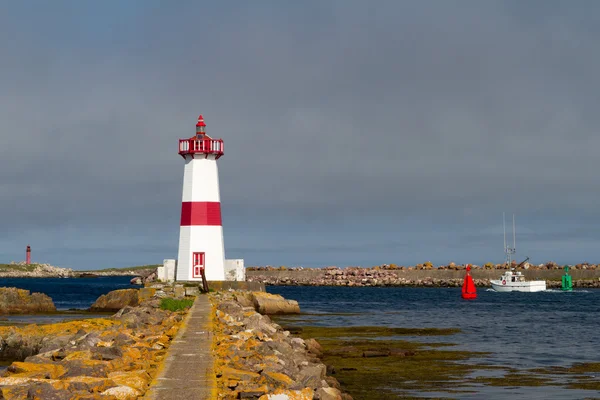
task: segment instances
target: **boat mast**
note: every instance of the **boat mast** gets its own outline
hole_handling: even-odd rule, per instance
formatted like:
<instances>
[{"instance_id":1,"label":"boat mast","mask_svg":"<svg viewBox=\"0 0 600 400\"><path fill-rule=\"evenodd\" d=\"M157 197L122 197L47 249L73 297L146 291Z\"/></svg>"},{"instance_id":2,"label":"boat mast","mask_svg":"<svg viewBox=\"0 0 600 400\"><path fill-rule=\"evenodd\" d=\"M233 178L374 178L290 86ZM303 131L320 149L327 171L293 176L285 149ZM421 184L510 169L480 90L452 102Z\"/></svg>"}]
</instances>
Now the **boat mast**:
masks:
<instances>
[{"instance_id":1,"label":"boat mast","mask_svg":"<svg viewBox=\"0 0 600 400\"><path fill-rule=\"evenodd\" d=\"M507 246L506 239L505 215L505 213L503 213L503 214L503 219L504 241L504 250L506 258L506 262L509 267L509 269L512 264L512 255L516 253L516 243L515 222L515 217L513 213L513 247L511 247Z\"/></svg>"}]
</instances>

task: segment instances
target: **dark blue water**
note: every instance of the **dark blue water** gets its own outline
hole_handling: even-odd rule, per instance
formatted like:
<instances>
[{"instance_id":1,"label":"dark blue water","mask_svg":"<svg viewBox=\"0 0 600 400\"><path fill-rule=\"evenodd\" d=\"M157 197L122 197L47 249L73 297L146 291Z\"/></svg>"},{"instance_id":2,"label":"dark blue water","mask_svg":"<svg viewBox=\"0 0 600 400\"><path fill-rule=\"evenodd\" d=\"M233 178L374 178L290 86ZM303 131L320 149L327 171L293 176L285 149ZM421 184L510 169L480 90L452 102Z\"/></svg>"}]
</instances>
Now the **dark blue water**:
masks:
<instances>
[{"instance_id":1,"label":"dark blue water","mask_svg":"<svg viewBox=\"0 0 600 400\"><path fill-rule=\"evenodd\" d=\"M139 285L131 285L130 282L131 277L125 276L119 276L115 277L79 278L0 278L0 287L13 287L30 290L30 292L38 292L43 293L51 297L55 305L58 310L79 309L86 309L90 307L98 297L113 290L131 288L139 288Z\"/></svg>"},{"instance_id":2,"label":"dark blue water","mask_svg":"<svg viewBox=\"0 0 600 400\"><path fill-rule=\"evenodd\" d=\"M295 325L344 326L376 326L430 328L460 328L462 332L451 336L407 338L414 341L456 343L451 349L490 352L490 356L473 360L473 364L483 364L516 368L524 370L554 366L568 366L581 362L600 362L600 341L598 334L600 327L600 290L579 290L568 292L550 290L536 293L497 293L492 290L478 289L478 299L468 302L461 298L459 288L296 287L270 286L266 290L298 301L303 314ZM561 377L555 376L558 386L538 387L477 387L477 395L460 394L460 398L577 399L588 397L600 397L600 392L561 388ZM456 394L441 393L440 395L456 398ZM591 375L589 379L597 381L600 377Z\"/></svg>"}]
</instances>

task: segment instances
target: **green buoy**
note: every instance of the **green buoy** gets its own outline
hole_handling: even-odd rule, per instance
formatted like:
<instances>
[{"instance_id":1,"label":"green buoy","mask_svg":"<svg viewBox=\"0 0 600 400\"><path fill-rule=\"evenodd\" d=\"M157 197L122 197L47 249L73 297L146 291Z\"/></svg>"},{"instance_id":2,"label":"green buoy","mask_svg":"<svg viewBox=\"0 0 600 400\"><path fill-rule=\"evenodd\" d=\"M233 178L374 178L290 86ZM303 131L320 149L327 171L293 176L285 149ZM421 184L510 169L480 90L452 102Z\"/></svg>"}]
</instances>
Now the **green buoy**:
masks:
<instances>
[{"instance_id":1,"label":"green buoy","mask_svg":"<svg viewBox=\"0 0 600 400\"><path fill-rule=\"evenodd\" d=\"M562 290L565 291L573 291L572 278L569 274L569 267L570 266L566 265L564 267L565 273L562 277Z\"/></svg>"}]
</instances>

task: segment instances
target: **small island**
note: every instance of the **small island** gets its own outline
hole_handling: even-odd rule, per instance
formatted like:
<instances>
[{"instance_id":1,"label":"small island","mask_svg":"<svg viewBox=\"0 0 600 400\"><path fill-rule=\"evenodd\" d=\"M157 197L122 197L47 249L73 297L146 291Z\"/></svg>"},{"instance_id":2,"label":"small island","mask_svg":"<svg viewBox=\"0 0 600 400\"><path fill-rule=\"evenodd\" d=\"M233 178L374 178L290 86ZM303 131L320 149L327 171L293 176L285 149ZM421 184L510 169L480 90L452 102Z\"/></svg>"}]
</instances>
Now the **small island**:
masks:
<instances>
[{"instance_id":1,"label":"small island","mask_svg":"<svg viewBox=\"0 0 600 400\"><path fill-rule=\"evenodd\" d=\"M42 263L11 262L7 264L0 264L0 277L5 278L84 278L104 276L133 276L146 277L154 273L159 265L147 265L119 268L111 268L98 270L80 271L74 270L70 268L64 268Z\"/></svg>"}]
</instances>

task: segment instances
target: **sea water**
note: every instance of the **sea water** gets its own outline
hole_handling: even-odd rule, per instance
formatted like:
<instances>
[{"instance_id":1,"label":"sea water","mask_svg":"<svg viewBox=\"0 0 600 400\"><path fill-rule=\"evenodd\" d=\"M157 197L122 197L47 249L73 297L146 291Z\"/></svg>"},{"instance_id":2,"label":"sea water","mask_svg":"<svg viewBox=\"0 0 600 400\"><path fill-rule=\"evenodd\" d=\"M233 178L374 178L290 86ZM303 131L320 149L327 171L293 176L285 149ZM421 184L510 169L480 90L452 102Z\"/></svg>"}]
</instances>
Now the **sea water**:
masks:
<instances>
[{"instance_id":1,"label":"sea water","mask_svg":"<svg viewBox=\"0 0 600 400\"><path fill-rule=\"evenodd\" d=\"M101 276L103 277L83 278L0 278L0 287L13 287L43 293L51 297L55 305L58 310L77 309L88 309L98 297L113 290L142 287L139 285L134 285L130 284L131 276Z\"/></svg>"},{"instance_id":2,"label":"sea water","mask_svg":"<svg viewBox=\"0 0 600 400\"><path fill-rule=\"evenodd\" d=\"M491 289L479 288L477 300L466 301L461 298L460 288L357 287L267 286L267 292L280 294L286 298L297 300L303 314L294 325L339 326L375 326L417 328L460 328L461 332L450 336L402 337L402 339L432 343L436 342L455 343L452 349L491 353L472 362L474 363L528 370L556 366L569 367L576 363L589 362L600 362L600 340L597 335L600 328L600 289L565 291L555 290L533 293L498 293ZM508 386L504 387L479 385L471 387L475 393L425 393L420 395L447 398L576 399L600 397L600 392L565 388L565 378L557 375L552 385L537 387ZM593 374L587 378L597 382L600 377ZM488 369L480 374L491 373Z\"/></svg>"}]
</instances>

